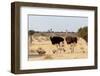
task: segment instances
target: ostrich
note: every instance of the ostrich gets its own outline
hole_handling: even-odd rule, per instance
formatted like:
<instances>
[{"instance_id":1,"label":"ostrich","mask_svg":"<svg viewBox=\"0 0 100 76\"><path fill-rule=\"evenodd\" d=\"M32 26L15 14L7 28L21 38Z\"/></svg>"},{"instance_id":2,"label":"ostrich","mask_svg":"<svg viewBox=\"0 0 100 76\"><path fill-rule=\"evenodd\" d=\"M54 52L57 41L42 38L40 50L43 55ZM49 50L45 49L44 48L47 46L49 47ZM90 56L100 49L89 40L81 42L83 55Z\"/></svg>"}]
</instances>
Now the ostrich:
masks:
<instances>
[{"instance_id":1,"label":"ostrich","mask_svg":"<svg viewBox=\"0 0 100 76\"><path fill-rule=\"evenodd\" d=\"M63 43L64 43L64 39L62 37L56 36L52 36L54 37L50 37L50 39L53 45L58 44L59 48L60 46L61 41Z\"/></svg>"},{"instance_id":2,"label":"ostrich","mask_svg":"<svg viewBox=\"0 0 100 76\"><path fill-rule=\"evenodd\" d=\"M52 30L51 28L50 30L51 34L50 39L52 44L55 45L55 44L59 46L56 47L60 47L60 44L61 42L64 43L64 39L62 37L58 36L56 36Z\"/></svg>"},{"instance_id":3,"label":"ostrich","mask_svg":"<svg viewBox=\"0 0 100 76\"><path fill-rule=\"evenodd\" d=\"M50 40L52 44L52 45L56 45L59 50L63 50L65 52L64 48L62 48L64 45L63 46L64 42L64 38L63 38L60 36L55 35L52 31L52 28L51 31L50 31L52 36L50 36ZM54 50L53 53L56 53L56 50ZM61 47L60 48L60 46L61 46Z\"/></svg>"},{"instance_id":4,"label":"ostrich","mask_svg":"<svg viewBox=\"0 0 100 76\"><path fill-rule=\"evenodd\" d=\"M67 37L65 39L67 44L69 44L71 48L71 53L74 52L74 47L76 43L77 45L77 39L78 41L77 36L73 35L68 35L68 34L67 32Z\"/></svg>"},{"instance_id":5,"label":"ostrich","mask_svg":"<svg viewBox=\"0 0 100 76\"><path fill-rule=\"evenodd\" d=\"M51 36L53 37L50 36L51 43L54 45L57 45L57 47L59 50L63 50L65 53L65 49L64 48L60 48L60 46L63 47L64 41L64 39L62 37L58 36ZM56 53L56 49L55 51L52 52L55 53ZM59 44L62 43L62 45Z\"/></svg>"},{"instance_id":6,"label":"ostrich","mask_svg":"<svg viewBox=\"0 0 100 76\"><path fill-rule=\"evenodd\" d=\"M77 37L68 36L67 38L66 36L66 40L67 44L76 43L77 43Z\"/></svg>"}]
</instances>

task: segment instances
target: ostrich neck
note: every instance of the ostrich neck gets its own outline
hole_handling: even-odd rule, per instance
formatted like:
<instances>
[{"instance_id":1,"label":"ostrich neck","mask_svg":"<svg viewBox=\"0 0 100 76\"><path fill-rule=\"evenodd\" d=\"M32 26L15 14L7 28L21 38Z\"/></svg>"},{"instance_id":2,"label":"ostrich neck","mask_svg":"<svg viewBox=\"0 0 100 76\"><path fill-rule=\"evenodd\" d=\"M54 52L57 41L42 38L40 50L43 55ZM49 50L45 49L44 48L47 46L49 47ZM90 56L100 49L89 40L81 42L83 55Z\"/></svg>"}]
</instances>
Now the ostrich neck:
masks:
<instances>
[{"instance_id":1,"label":"ostrich neck","mask_svg":"<svg viewBox=\"0 0 100 76\"><path fill-rule=\"evenodd\" d=\"M55 37L54 36L54 33L51 33L50 39L51 38Z\"/></svg>"},{"instance_id":2,"label":"ostrich neck","mask_svg":"<svg viewBox=\"0 0 100 76\"><path fill-rule=\"evenodd\" d=\"M52 36L50 36L50 39L52 39Z\"/></svg>"}]
</instances>

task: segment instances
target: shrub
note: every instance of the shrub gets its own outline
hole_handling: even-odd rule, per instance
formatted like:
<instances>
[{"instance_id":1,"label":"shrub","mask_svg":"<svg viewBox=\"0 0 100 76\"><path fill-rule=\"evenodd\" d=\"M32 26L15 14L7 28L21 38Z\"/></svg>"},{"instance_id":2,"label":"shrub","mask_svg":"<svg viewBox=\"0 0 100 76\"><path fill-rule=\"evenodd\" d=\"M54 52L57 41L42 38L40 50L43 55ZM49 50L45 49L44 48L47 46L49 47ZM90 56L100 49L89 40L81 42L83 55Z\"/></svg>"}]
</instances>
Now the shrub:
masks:
<instances>
[{"instance_id":1,"label":"shrub","mask_svg":"<svg viewBox=\"0 0 100 76\"><path fill-rule=\"evenodd\" d=\"M82 28L79 28L78 32L78 36L83 38L84 39L88 42L88 27L86 26Z\"/></svg>"}]
</instances>

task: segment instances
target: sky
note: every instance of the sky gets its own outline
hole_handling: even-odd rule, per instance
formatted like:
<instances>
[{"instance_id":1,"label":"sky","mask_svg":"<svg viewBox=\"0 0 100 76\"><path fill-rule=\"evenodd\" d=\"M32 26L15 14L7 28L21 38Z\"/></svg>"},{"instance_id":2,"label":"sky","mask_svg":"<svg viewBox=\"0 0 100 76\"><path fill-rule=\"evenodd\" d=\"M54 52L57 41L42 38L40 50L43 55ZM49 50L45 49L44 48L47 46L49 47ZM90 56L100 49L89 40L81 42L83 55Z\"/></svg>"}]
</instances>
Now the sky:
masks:
<instances>
[{"instance_id":1,"label":"sky","mask_svg":"<svg viewBox=\"0 0 100 76\"><path fill-rule=\"evenodd\" d=\"M29 15L28 18L28 24L29 30L35 30L36 31L45 32L51 29L53 30L51 31L60 32L67 32L65 31L70 32L77 32L80 27L88 26L88 17L80 17L76 16L78 17L70 16L52 16L48 15L50 16L44 15Z\"/></svg>"}]
</instances>

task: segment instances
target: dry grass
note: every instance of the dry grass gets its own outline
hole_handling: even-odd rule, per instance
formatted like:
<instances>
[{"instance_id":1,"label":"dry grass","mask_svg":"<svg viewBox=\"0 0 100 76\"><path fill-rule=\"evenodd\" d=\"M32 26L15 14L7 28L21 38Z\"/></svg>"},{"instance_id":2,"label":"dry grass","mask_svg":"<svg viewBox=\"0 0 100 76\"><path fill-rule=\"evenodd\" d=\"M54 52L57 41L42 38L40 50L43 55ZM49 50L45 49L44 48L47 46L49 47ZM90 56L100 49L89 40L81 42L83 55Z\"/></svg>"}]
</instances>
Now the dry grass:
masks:
<instances>
[{"instance_id":1,"label":"dry grass","mask_svg":"<svg viewBox=\"0 0 100 76\"><path fill-rule=\"evenodd\" d=\"M85 40L81 38L78 38L78 42L74 47L74 52L71 52L71 48L73 48L69 46L71 45L67 45L65 41L64 43L64 47L57 48L56 46L51 44L51 42L48 37L42 36L36 36L38 37L33 37L32 40L33 40L31 44L29 41L29 60L41 60L52 59L50 60L55 59L74 59L87 58L88 56L88 52L87 48L88 48L87 44ZM39 55L37 52L37 50L42 51L44 51L47 52L42 55ZM40 47L42 50L39 50Z\"/></svg>"}]
</instances>

